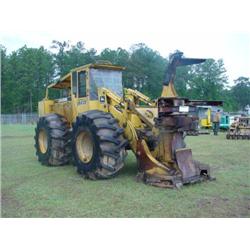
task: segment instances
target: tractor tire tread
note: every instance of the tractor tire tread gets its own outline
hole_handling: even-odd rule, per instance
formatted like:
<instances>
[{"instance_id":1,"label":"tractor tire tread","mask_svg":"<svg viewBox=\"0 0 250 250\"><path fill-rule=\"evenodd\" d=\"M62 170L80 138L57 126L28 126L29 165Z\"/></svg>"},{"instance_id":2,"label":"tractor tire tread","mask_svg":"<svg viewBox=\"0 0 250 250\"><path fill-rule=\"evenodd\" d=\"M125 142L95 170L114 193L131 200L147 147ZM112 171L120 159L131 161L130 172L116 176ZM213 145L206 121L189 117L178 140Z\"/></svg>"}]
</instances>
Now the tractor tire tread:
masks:
<instances>
[{"instance_id":1,"label":"tractor tire tread","mask_svg":"<svg viewBox=\"0 0 250 250\"><path fill-rule=\"evenodd\" d=\"M58 114L51 114L46 116L40 117L38 121L37 126L35 129L35 134L34 138L35 140L35 144L36 154L38 158L38 161L42 163L42 165L53 166L57 166L64 165L70 162L71 158L71 132L70 132L65 118ZM42 154L39 148L38 135L39 137L39 129L45 129L48 134L48 148L45 154Z\"/></svg>"},{"instance_id":2,"label":"tractor tire tread","mask_svg":"<svg viewBox=\"0 0 250 250\"><path fill-rule=\"evenodd\" d=\"M117 175L119 171L123 168L124 164L124 159L126 156L126 152L125 145L127 144L127 140L123 136L124 129L120 128L118 122L113 117L110 113L106 113L102 111L97 110L93 110L84 113L77 117L76 122L73 126L73 140L72 147L74 158L75 165L77 166L77 172L84 175L85 177L93 180L100 179L106 179L111 178ZM88 127L95 138L95 140L97 143L97 150L96 157L99 159L96 159L95 164L88 169L84 168L84 164L79 163L76 152L75 146L76 134L79 127L81 126Z\"/></svg>"}]
</instances>

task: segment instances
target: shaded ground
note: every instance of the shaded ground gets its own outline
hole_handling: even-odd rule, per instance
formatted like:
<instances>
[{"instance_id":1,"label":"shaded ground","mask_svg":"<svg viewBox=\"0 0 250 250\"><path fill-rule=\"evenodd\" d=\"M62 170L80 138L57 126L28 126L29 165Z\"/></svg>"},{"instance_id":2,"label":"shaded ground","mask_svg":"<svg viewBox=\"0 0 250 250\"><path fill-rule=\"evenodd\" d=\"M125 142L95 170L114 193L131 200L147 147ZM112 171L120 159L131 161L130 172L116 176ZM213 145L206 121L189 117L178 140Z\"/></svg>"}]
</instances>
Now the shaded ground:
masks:
<instances>
[{"instance_id":1,"label":"shaded ground","mask_svg":"<svg viewBox=\"0 0 250 250\"><path fill-rule=\"evenodd\" d=\"M92 181L86 180L79 176L72 165L60 167L48 167L42 166L38 163L34 154L33 140L34 126L10 125L2 125L2 217L250 217L250 141L238 141L226 140L224 133L218 136L206 135L195 137L188 137L186 141L191 148L196 159L211 165L213 175L218 179L213 182L186 186L181 191L157 188L135 182L136 164L134 156L130 153L126 161L126 166L116 179L101 181Z\"/></svg>"}]
</instances>

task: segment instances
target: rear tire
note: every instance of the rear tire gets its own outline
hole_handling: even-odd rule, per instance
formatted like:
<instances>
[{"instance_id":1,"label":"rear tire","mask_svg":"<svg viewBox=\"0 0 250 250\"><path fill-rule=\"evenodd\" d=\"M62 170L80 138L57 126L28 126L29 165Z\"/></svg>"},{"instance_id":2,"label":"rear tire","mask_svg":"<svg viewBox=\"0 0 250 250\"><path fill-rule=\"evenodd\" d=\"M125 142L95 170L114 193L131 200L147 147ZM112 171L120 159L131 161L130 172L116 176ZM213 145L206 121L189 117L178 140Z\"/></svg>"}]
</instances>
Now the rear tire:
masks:
<instances>
[{"instance_id":1,"label":"rear tire","mask_svg":"<svg viewBox=\"0 0 250 250\"><path fill-rule=\"evenodd\" d=\"M82 174L91 179L107 179L115 176L124 167L124 159L126 156L126 152L125 148L127 144L127 140L124 139L123 134L124 130L120 128L117 122L110 113L108 113L96 110L92 110L85 113L78 117L73 127L72 150L74 162L77 168L78 173Z\"/></svg>"},{"instance_id":2,"label":"rear tire","mask_svg":"<svg viewBox=\"0 0 250 250\"><path fill-rule=\"evenodd\" d=\"M36 154L38 158L38 161L45 165L50 166L54 166L65 165L70 161L71 157L71 145L70 138L71 134L68 127L67 121L64 117L57 114L52 114L44 117L40 117L37 123L37 126L35 130L35 138L34 136L35 142Z\"/></svg>"}]
</instances>

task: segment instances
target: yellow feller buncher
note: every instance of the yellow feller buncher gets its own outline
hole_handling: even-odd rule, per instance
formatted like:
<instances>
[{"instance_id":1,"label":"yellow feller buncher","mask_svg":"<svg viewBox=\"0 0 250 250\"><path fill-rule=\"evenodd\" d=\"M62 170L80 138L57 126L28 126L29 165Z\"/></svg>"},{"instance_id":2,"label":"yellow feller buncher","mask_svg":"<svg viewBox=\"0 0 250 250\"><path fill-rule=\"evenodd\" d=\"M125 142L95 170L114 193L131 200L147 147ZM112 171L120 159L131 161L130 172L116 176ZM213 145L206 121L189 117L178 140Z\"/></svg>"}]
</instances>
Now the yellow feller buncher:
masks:
<instances>
[{"instance_id":1,"label":"yellow feller buncher","mask_svg":"<svg viewBox=\"0 0 250 250\"><path fill-rule=\"evenodd\" d=\"M149 184L162 187L179 187L184 184L198 182L211 179L209 166L193 160L191 149L187 148L184 142L184 136L186 132L195 130L198 118L189 114L199 105L211 105L211 102L192 100L185 98L178 97L174 87L174 79L177 66L189 65L204 62L205 59L184 58L182 52L176 52L170 56L169 63L164 78L162 94L157 100L153 100L136 90L130 89L123 89L122 82L122 72L124 68L104 62L77 67L57 82L47 86L45 98L39 104L39 119L35 132L35 146L38 159L42 164L51 166L67 164L72 161L76 166L79 173L91 179L105 179L113 177L123 168L127 150L132 150L136 156L138 169L137 179ZM49 99L49 93L50 89L58 89L64 92L64 97L59 99Z\"/></svg>"}]
</instances>

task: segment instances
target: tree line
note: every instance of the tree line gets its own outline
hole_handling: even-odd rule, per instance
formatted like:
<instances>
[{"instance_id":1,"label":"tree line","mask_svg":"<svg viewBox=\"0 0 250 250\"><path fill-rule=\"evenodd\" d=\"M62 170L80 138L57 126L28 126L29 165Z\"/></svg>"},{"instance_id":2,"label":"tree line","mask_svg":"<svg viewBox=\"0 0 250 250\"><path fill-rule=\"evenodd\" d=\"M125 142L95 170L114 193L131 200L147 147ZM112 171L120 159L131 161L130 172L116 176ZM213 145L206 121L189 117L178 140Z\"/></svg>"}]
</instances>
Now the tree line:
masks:
<instances>
[{"instance_id":1,"label":"tree line","mask_svg":"<svg viewBox=\"0 0 250 250\"><path fill-rule=\"evenodd\" d=\"M156 51L141 43L134 45L128 50L120 48L113 50L105 47L99 54L94 48L86 49L83 42L78 42L74 45L69 42L52 41L50 49L46 49L42 46L39 48L29 48L25 46L8 54L6 48L0 44L1 56L1 95L2 113L36 112L38 102L44 97L46 86L67 73L73 68L90 63L94 63L99 60L108 60L113 64L127 67L123 75L123 81L124 87L137 89L152 98L158 97L161 93L164 73L168 60L164 58ZM224 110L229 111L235 111L243 108L250 103L250 79L246 77L241 76L234 81L234 85L230 87L225 67L222 59L218 60L208 59L205 63L183 67L178 67L176 75L175 85L178 95L194 99L215 100L224 100Z\"/></svg>"}]
</instances>

